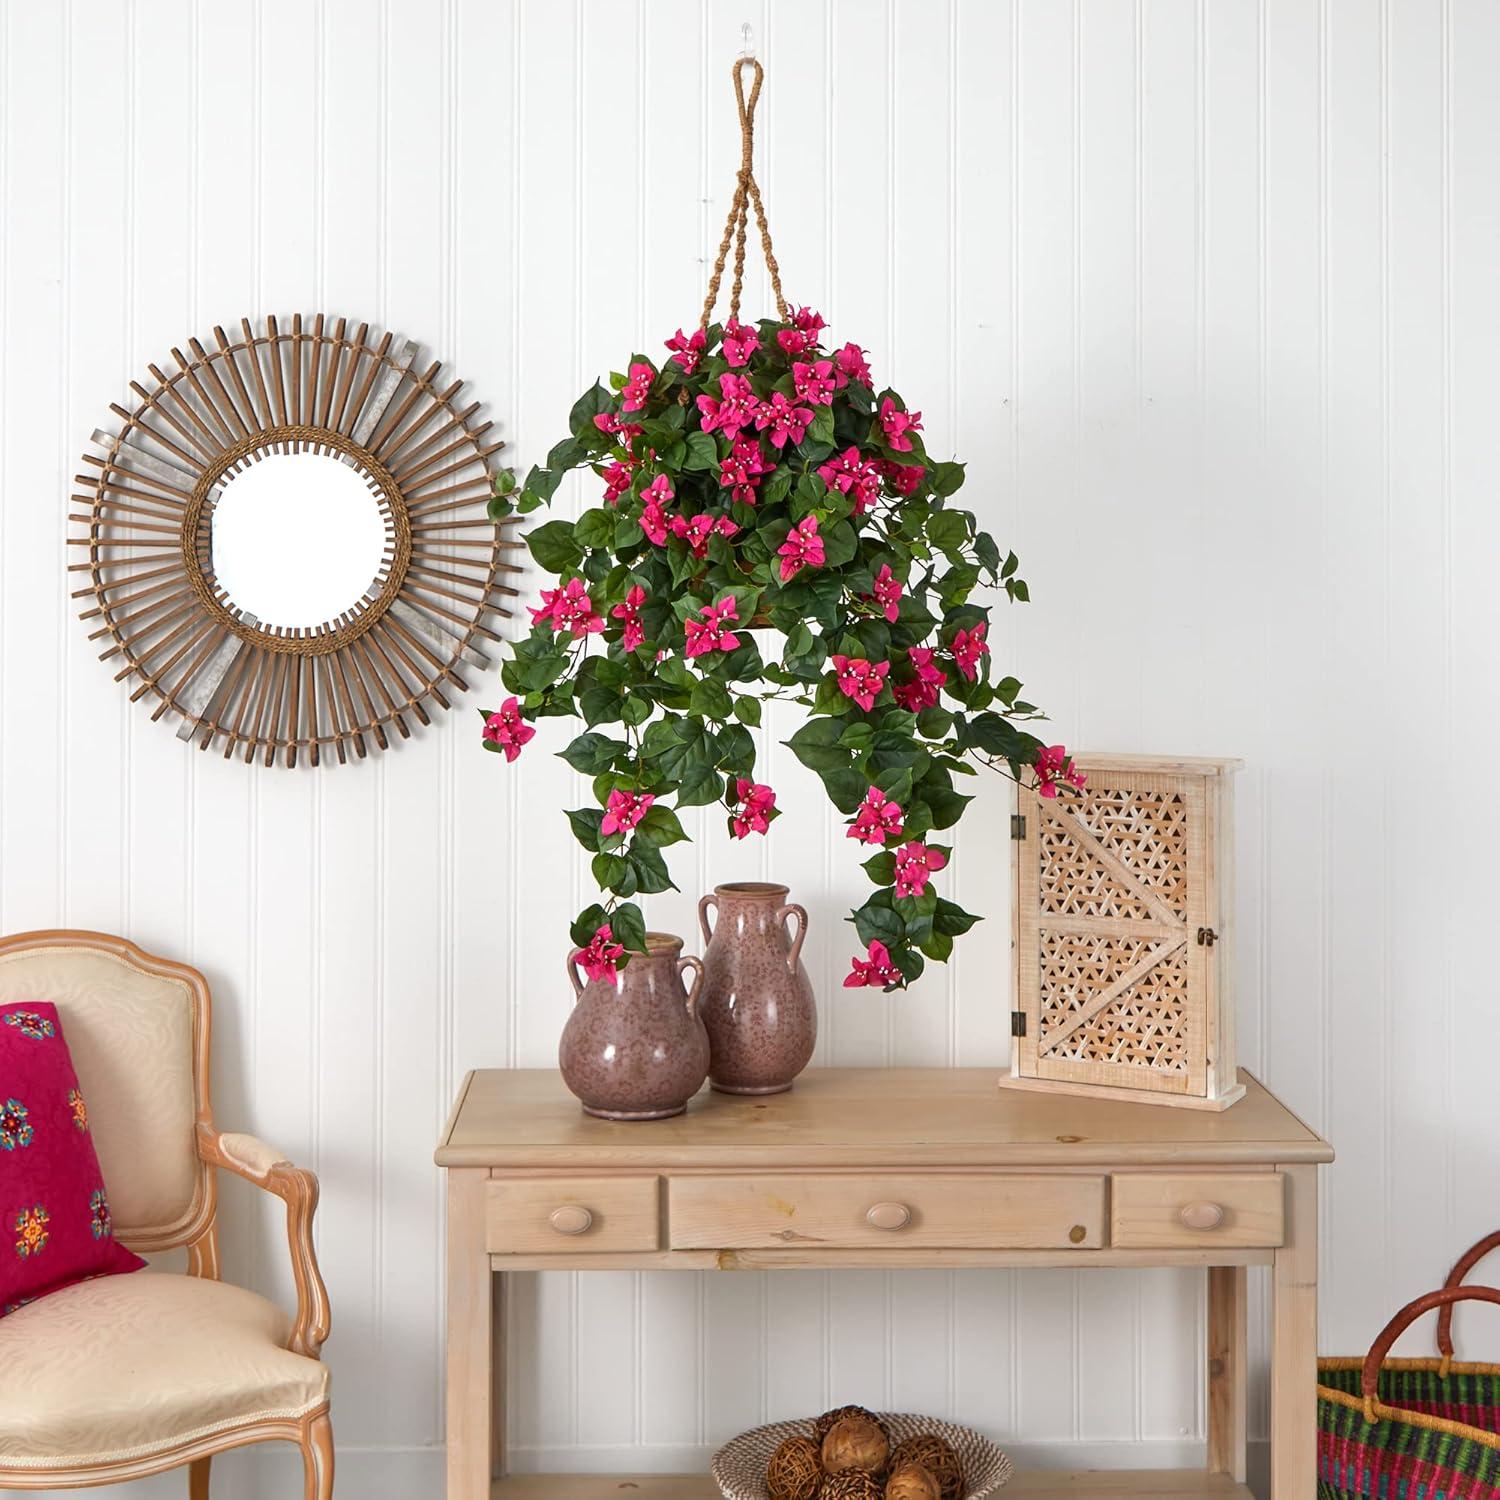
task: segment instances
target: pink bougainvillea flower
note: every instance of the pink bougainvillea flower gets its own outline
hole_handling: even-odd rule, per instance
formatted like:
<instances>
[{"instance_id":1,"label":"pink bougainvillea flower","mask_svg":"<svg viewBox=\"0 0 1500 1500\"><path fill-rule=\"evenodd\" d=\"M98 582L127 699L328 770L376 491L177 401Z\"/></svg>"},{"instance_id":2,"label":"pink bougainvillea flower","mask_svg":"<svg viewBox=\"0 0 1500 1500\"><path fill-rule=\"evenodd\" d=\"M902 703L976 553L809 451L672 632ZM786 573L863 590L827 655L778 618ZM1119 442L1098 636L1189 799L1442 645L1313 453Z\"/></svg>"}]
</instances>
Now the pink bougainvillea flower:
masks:
<instances>
[{"instance_id":1,"label":"pink bougainvillea flower","mask_svg":"<svg viewBox=\"0 0 1500 1500\"><path fill-rule=\"evenodd\" d=\"M776 335L777 343L783 352L793 356L803 354L816 347L816 339L806 331L794 328L782 328Z\"/></svg>"},{"instance_id":2,"label":"pink bougainvillea flower","mask_svg":"<svg viewBox=\"0 0 1500 1500\"><path fill-rule=\"evenodd\" d=\"M732 440L737 437L741 429L754 423L760 404L747 377L726 373L720 376L721 400L705 395L698 395L696 403L701 414L701 428L706 432L720 430Z\"/></svg>"},{"instance_id":3,"label":"pink bougainvillea flower","mask_svg":"<svg viewBox=\"0 0 1500 1500\"><path fill-rule=\"evenodd\" d=\"M851 379L860 381L868 385L871 381L871 374L864 351L861 346L851 342L846 344L833 355L836 387L842 388L848 384Z\"/></svg>"},{"instance_id":4,"label":"pink bougainvillea flower","mask_svg":"<svg viewBox=\"0 0 1500 1500\"><path fill-rule=\"evenodd\" d=\"M674 336L665 341L665 346L674 352L672 357L685 373L691 374L696 368L702 357L706 346L706 332L701 328L695 329L690 337L684 335L683 329L679 328Z\"/></svg>"},{"instance_id":5,"label":"pink bougainvillea flower","mask_svg":"<svg viewBox=\"0 0 1500 1500\"><path fill-rule=\"evenodd\" d=\"M863 514L879 495L879 471L875 461L862 459L857 447L851 445L836 457L820 465L817 472L830 490L837 490L853 498L855 514Z\"/></svg>"},{"instance_id":6,"label":"pink bougainvillea flower","mask_svg":"<svg viewBox=\"0 0 1500 1500\"><path fill-rule=\"evenodd\" d=\"M593 604L582 581L573 577L562 589L541 591L542 608L530 610L534 626L547 620L554 632L569 631L575 639L604 629L604 619L595 613Z\"/></svg>"},{"instance_id":7,"label":"pink bougainvillea flower","mask_svg":"<svg viewBox=\"0 0 1500 1500\"><path fill-rule=\"evenodd\" d=\"M887 441L892 449L903 452L911 451L913 445L909 433L922 430L922 413L905 411L898 408L892 398L888 396L882 400L879 410L879 419Z\"/></svg>"},{"instance_id":8,"label":"pink bougainvillea flower","mask_svg":"<svg viewBox=\"0 0 1500 1500\"><path fill-rule=\"evenodd\" d=\"M870 711L885 684L889 669L889 662L872 663L864 659L836 655L831 658L839 689L865 711Z\"/></svg>"},{"instance_id":9,"label":"pink bougainvillea flower","mask_svg":"<svg viewBox=\"0 0 1500 1500\"><path fill-rule=\"evenodd\" d=\"M924 894L932 874L944 868L947 862L947 856L936 848L931 848L921 841L910 841L895 851L895 894L899 897L919 897Z\"/></svg>"},{"instance_id":10,"label":"pink bougainvillea flower","mask_svg":"<svg viewBox=\"0 0 1500 1500\"><path fill-rule=\"evenodd\" d=\"M793 309L792 322L797 329L815 337L828 325L819 313L806 306L800 306Z\"/></svg>"},{"instance_id":11,"label":"pink bougainvillea flower","mask_svg":"<svg viewBox=\"0 0 1500 1500\"><path fill-rule=\"evenodd\" d=\"M687 542L693 556L700 559L706 556L708 543L714 533L729 537L735 535L739 528L727 515L720 515L716 520L704 513L689 520L678 514L673 516L667 524L672 533Z\"/></svg>"},{"instance_id":12,"label":"pink bougainvillea flower","mask_svg":"<svg viewBox=\"0 0 1500 1500\"><path fill-rule=\"evenodd\" d=\"M617 961L625 954L623 946L613 941L611 926L606 923L599 927L586 947L575 952L573 959L581 967L591 980L602 980L615 977L617 971Z\"/></svg>"},{"instance_id":13,"label":"pink bougainvillea flower","mask_svg":"<svg viewBox=\"0 0 1500 1500\"><path fill-rule=\"evenodd\" d=\"M871 785L864 800L858 807L853 823L846 836L868 844L884 844L888 838L900 838L904 828L904 812L895 801L889 800L879 788Z\"/></svg>"},{"instance_id":14,"label":"pink bougainvillea flower","mask_svg":"<svg viewBox=\"0 0 1500 1500\"><path fill-rule=\"evenodd\" d=\"M1033 765L1038 777L1038 795L1051 799L1056 797L1058 784L1066 784L1080 790L1085 785L1086 776L1075 769L1063 745L1039 748Z\"/></svg>"},{"instance_id":15,"label":"pink bougainvillea flower","mask_svg":"<svg viewBox=\"0 0 1500 1500\"><path fill-rule=\"evenodd\" d=\"M517 699L513 695L503 703L500 709L488 716L483 727L482 738L501 747L507 762L513 762L518 756L523 746L533 738L537 731L522 719Z\"/></svg>"},{"instance_id":16,"label":"pink bougainvillea flower","mask_svg":"<svg viewBox=\"0 0 1500 1500\"><path fill-rule=\"evenodd\" d=\"M632 458L621 461L612 461L605 469L606 488L603 498L606 505L616 506L622 494L629 490L637 464Z\"/></svg>"},{"instance_id":17,"label":"pink bougainvillea flower","mask_svg":"<svg viewBox=\"0 0 1500 1500\"><path fill-rule=\"evenodd\" d=\"M622 410L627 412L640 410L644 407L656 374L654 367L647 362L637 361L630 364L625 385L622 391Z\"/></svg>"},{"instance_id":18,"label":"pink bougainvillea flower","mask_svg":"<svg viewBox=\"0 0 1500 1500\"><path fill-rule=\"evenodd\" d=\"M724 326L722 348L726 362L732 367L737 368L745 366L752 355L759 347L759 333L755 327L740 324L737 318L731 317Z\"/></svg>"},{"instance_id":19,"label":"pink bougainvillea flower","mask_svg":"<svg viewBox=\"0 0 1500 1500\"><path fill-rule=\"evenodd\" d=\"M653 794L633 793L617 789L610 792L607 801L605 815L600 826L600 833L605 836L629 831L637 825L653 805L655 798Z\"/></svg>"},{"instance_id":20,"label":"pink bougainvillea flower","mask_svg":"<svg viewBox=\"0 0 1500 1500\"><path fill-rule=\"evenodd\" d=\"M782 582L789 582L803 567L822 567L825 560L824 542L818 532L816 518L810 515L791 529L785 541L778 549L778 554L781 558L780 575Z\"/></svg>"},{"instance_id":21,"label":"pink bougainvillea flower","mask_svg":"<svg viewBox=\"0 0 1500 1500\"><path fill-rule=\"evenodd\" d=\"M989 652L989 647L985 637L987 630L987 622L981 621L969 629L959 629L955 634L951 647L954 660L961 674L968 680L974 680L981 657Z\"/></svg>"},{"instance_id":22,"label":"pink bougainvillea flower","mask_svg":"<svg viewBox=\"0 0 1500 1500\"><path fill-rule=\"evenodd\" d=\"M874 601L882 606L888 623L895 623L899 616L899 602L903 593L903 583L894 576L888 564L883 564L874 579L872 596Z\"/></svg>"},{"instance_id":23,"label":"pink bougainvillea flower","mask_svg":"<svg viewBox=\"0 0 1500 1500\"><path fill-rule=\"evenodd\" d=\"M903 464L882 460L877 465L878 471L890 486L894 492L904 497L909 497L919 488L925 476L926 471L924 466Z\"/></svg>"},{"instance_id":24,"label":"pink bougainvillea flower","mask_svg":"<svg viewBox=\"0 0 1500 1500\"><path fill-rule=\"evenodd\" d=\"M770 427L770 443L779 450L789 441L796 445L802 442L807 427L813 419L814 414L811 408L798 406L780 392L774 392L768 401L760 406L756 419L757 430L763 431Z\"/></svg>"},{"instance_id":25,"label":"pink bougainvillea flower","mask_svg":"<svg viewBox=\"0 0 1500 1500\"><path fill-rule=\"evenodd\" d=\"M644 429L638 424L627 422L611 411L605 411L594 415L594 424L599 430L607 434L620 436L627 445Z\"/></svg>"},{"instance_id":26,"label":"pink bougainvillea flower","mask_svg":"<svg viewBox=\"0 0 1500 1500\"><path fill-rule=\"evenodd\" d=\"M733 498L751 505L756 505L757 488L763 477L774 470L775 465L765 462L757 439L743 438L734 444L730 454L721 463L720 486L732 488Z\"/></svg>"},{"instance_id":27,"label":"pink bougainvillea flower","mask_svg":"<svg viewBox=\"0 0 1500 1500\"><path fill-rule=\"evenodd\" d=\"M662 546L666 543L668 531L667 518L660 503L653 498L648 498L646 502L639 522L645 535L654 545Z\"/></svg>"},{"instance_id":28,"label":"pink bougainvillea flower","mask_svg":"<svg viewBox=\"0 0 1500 1500\"><path fill-rule=\"evenodd\" d=\"M768 831L769 815L775 808L775 792L767 785L757 784L741 776L736 783L736 807L732 815L732 836L741 840L751 832L764 834Z\"/></svg>"},{"instance_id":29,"label":"pink bougainvillea flower","mask_svg":"<svg viewBox=\"0 0 1500 1500\"><path fill-rule=\"evenodd\" d=\"M670 477L665 474L658 474L651 479L642 492L643 498L648 501L654 501L660 505L664 505L675 498L675 492Z\"/></svg>"},{"instance_id":30,"label":"pink bougainvillea flower","mask_svg":"<svg viewBox=\"0 0 1500 1500\"><path fill-rule=\"evenodd\" d=\"M908 651L908 660L917 675L912 681L894 685L892 691L898 703L908 711L919 712L938 703L940 689L948 680L946 673L933 664L934 651L930 648L914 647Z\"/></svg>"},{"instance_id":31,"label":"pink bougainvillea flower","mask_svg":"<svg viewBox=\"0 0 1500 1500\"><path fill-rule=\"evenodd\" d=\"M878 940L872 940L867 949L867 958L863 960L856 956L851 961L852 966L850 974L843 980L844 987L853 988L870 986L882 988L903 982L903 975L892 965L888 948Z\"/></svg>"},{"instance_id":32,"label":"pink bougainvillea flower","mask_svg":"<svg viewBox=\"0 0 1500 1500\"><path fill-rule=\"evenodd\" d=\"M612 617L624 621L621 643L624 650L630 652L640 647L644 640L644 630L639 617L639 610L647 597L643 586L633 585L627 594L624 602L615 606L610 612Z\"/></svg>"},{"instance_id":33,"label":"pink bougainvillea flower","mask_svg":"<svg viewBox=\"0 0 1500 1500\"><path fill-rule=\"evenodd\" d=\"M733 595L725 594L715 604L703 607L699 620L688 619L684 624L686 642L685 655L690 658L701 656L714 651L730 652L738 648L740 641L733 631L725 628L725 622L737 622L737 606Z\"/></svg>"},{"instance_id":34,"label":"pink bougainvillea flower","mask_svg":"<svg viewBox=\"0 0 1500 1500\"><path fill-rule=\"evenodd\" d=\"M815 405L827 405L831 403L835 386L833 375L833 361L824 359L809 363L793 362L792 369L794 389L797 398Z\"/></svg>"}]
</instances>

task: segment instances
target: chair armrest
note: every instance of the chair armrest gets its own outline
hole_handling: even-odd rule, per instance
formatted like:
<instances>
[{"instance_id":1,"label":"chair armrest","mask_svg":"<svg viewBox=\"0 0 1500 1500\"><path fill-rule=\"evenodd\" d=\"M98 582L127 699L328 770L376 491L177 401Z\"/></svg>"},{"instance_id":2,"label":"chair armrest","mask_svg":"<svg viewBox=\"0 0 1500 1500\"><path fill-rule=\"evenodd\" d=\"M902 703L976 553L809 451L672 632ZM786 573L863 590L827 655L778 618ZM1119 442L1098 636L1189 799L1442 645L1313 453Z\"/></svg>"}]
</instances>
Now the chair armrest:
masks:
<instances>
[{"instance_id":1,"label":"chair armrest","mask_svg":"<svg viewBox=\"0 0 1500 1500\"><path fill-rule=\"evenodd\" d=\"M198 1154L203 1161L235 1174L282 1199L286 1203L288 1243L299 1305L287 1347L293 1352L317 1359L330 1330L330 1308L313 1246L312 1227L319 1194L318 1181L312 1172L295 1166L279 1152L251 1134L222 1133L200 1122L196 1131Z\"/></svg>"}]
</instances>

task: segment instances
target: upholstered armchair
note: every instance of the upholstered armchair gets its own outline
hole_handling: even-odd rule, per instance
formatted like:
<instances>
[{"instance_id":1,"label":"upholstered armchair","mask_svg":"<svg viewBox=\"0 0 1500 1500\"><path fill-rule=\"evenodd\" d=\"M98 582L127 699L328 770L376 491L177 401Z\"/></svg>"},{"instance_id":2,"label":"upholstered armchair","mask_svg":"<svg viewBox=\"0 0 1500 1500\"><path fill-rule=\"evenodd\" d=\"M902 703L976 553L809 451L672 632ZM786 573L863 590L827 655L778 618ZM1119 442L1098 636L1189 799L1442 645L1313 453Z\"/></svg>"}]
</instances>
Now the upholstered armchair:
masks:
<instances>
[{"instance_id":1,"label":"upholstered armchair","mask_svg":"<svg viewBox=\"0 0 1500 1500\"><path fill-rule=\"evenodd\" d=\"M0 1005L28 998L56 1003L84 1099L120 1242L139 1253L186 1248L187 1274L143 1270L81 1282L0 1317L0 1488L40 1490L124 1481L188 1464L190 1500L208 1500L211 1455L233 1447L274 1439L297 1443L303 1453L306 1500L330 1500L334 1467L327 1370L318 1357L329 1330L329 1308L311 1241L317 1179L252 1136L219 1133L212 1119L209 1086L211 996L204 977L190 967L148 955L126 940L101 934L57 931L0 938ZM298 1304L294 1319L253 1293L220 1281L216 1204L217 1172L230 1171L283 1200Z\"/></svg>"}]
</instances>

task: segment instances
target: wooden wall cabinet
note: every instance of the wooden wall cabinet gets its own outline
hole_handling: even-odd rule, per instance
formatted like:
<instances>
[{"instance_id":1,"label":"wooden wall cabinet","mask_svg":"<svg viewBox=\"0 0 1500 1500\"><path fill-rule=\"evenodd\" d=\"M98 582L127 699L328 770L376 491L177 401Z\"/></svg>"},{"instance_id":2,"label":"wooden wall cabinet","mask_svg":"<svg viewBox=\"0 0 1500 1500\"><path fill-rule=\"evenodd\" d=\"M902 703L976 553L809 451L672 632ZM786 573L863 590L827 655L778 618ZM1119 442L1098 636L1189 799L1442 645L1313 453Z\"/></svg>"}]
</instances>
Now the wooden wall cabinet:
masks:
<instances>
[{"instance_id":1,"label":"wooden wall cabinet","mask_svg":"<svg viewBox=\"0 0 1500 1500\"><path fill-rule=\"evenodd\" d=\"M1221 1110L1244 1096L1237 1069L1232 978L1232 786L1237 760L1094 755L1075 758L1087 779L1081 791L1062 787L1053 799L1019 787L1013 823L1013 1065L1001 1085Z\"/></svg>"}]
</instances>

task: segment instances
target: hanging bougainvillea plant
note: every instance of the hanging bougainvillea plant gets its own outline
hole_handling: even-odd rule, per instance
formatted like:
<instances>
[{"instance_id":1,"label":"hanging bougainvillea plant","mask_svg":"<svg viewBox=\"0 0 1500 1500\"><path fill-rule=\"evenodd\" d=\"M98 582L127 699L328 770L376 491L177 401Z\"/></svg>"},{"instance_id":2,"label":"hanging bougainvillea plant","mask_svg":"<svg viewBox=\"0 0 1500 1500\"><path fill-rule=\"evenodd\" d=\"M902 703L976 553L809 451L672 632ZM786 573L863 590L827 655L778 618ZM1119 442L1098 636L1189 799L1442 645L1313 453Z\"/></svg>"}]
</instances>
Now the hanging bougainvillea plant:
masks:
<instances>
[{"instance_id":1,"label":"hanging bougainvillea plant","mask_svg":"<svg viewBox=\"0 0 1500 1500\"><path fill-rule=\"evenodd\" d=\"M805 307L747 326L735 316L668 339L663 363L639 355L573 405L569 433L520 486L502 474L490 510L495 517L548 504L566 472L591 469L603 489L576 520L549 519L525 538L537 566L555 579L502 668L509 699L485 716L484 743L514 761L542 716L578 716L587 727L560 754L593 781L594 805L566 813L605 899L581 912L571 928L584 968L597 977L645 946L645 923L633 896L674 888L662 850L686 837L677 809L720 804L729 837L774 836L777 791L757 779L755 736L765 701L783 699L806 707L806 720L786 742L846 820L848 838L873 850L863 864L875 889L851 916L862 947L845 984L896 988L913 980L978 919L940 892L951 848L933 836L956 825L971 797L959 789L978 764L1036 780L1044 797L1081 782L1062 746L1047 746L1020 725L1039 716L1015 679L992 669L989 609L972 598L981 586L1026 601L1016 561L951 500L965 479L962 464L929 457L921 417L895 390L877 387L862 347L827 339L823 318Z\"/></svg>"}]
</instances>

